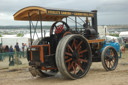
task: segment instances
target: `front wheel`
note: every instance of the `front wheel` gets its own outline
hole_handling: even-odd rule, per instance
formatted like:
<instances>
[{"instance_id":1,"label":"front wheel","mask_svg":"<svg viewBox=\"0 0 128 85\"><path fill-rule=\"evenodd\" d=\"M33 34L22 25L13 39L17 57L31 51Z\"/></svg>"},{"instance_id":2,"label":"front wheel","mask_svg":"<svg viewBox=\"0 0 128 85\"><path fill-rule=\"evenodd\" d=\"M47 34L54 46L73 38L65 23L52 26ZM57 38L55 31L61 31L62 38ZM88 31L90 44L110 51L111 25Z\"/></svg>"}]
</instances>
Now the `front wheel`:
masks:
<instances>
[{"instance_id":1,"label":"front wheel","mask_svg":"<svg viewBox=\"0 0 128 85\"><path fill-rule=\"evenodd\" d=\"M108 47L105 47L101 55L101 58L102 64L105 69L105 70L110 71L115 70L118 64L118 55L116 50L111 46L106 46Z\"/></svg>"},{"instance_id":2,"label":"front wheel","mask_svg":"<svg viewBox=\"0 0 128 85\"><path fill-rule=\"evenodd\" d=\"M57 67L61 74L66 77L72 79L77 79L82 77L85 76L90 68L92 62L92 58L90 46L87 41L83 36L74 34L72 35L68 35L63 38L59 41L59 43L57 47L56 54L56 61Z\"/></svg>"}]
</instances>

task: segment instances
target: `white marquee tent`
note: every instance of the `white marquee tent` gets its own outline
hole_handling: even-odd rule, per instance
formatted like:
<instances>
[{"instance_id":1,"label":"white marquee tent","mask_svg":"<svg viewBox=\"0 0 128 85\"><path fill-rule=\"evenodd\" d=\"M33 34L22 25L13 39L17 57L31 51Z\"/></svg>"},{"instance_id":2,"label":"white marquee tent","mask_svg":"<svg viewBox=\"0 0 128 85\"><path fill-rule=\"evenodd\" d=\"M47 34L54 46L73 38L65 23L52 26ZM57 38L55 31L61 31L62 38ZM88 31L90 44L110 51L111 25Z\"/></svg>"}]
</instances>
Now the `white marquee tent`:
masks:
<instances>
[{"instance_id":1,"label":"white marquee tent","mask_svg":"<svg viewBox=\"0 0 128 85\"><path fill-rule=\"evenodd\" d=\"M124 37L128 38L128 31L124 32L120 32L119 37Z\"/></svg>"}]
</instances>

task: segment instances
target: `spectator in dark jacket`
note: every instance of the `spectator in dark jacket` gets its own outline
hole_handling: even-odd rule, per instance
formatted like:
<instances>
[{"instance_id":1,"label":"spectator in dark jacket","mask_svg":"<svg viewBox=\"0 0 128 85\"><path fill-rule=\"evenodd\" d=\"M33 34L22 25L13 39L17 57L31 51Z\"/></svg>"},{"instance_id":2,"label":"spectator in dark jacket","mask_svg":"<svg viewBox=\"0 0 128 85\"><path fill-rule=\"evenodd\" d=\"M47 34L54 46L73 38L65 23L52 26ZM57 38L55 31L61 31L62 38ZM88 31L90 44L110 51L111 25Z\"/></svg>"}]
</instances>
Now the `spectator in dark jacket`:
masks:
<instances>
[{"instance_id":1,"label":"spectator in dark jacket","mask_svg":"<svg viewBox=\"0 0 128 85\"><path fill-rule=\"evenodd\" d=\"M18 43L18 41L15 46L16 51L19 52L20 50Z\"/></svg>"},{"instance_id":2,"label":"spectator in dark jacket","mask_svg":"<svg viewBox=\"0 0 128 85\"><path fill-rule=\"evenodd\" d=\"M24 58L25 45L26 44L22 43L22 52Z\"/></svg>"},{"instance_id":3,"label":"spectator in dark jacket","mask_svg":"<svg viewBox=\"0 0 128 85\"><path fill-rule=\"evenodd\" d=\"M14 49L13 51L12 44L9 49L9 62L13 60L14 59L13 55Z\"/></svg>"},{"instance_id":4,"label":"spectator in dark jacket","mask_svg":"<svg viewBox=\"0 0 128 85\"><path fill-rule=\"evenodd\" d=\"M19 54L20 50L18 42L17 42L15 46L16 52L17 53L17 57L19 57Z\"/></svg>"}]
</instances>

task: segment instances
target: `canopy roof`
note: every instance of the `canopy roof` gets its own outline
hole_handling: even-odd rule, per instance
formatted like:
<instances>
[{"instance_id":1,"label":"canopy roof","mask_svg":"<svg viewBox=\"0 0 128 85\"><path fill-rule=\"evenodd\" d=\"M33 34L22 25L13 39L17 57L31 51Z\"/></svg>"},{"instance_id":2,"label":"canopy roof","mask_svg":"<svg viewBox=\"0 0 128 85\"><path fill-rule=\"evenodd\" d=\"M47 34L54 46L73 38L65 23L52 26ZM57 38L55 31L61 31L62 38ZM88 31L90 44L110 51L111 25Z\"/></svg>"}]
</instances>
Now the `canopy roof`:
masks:
<instances>
[{"instance_id":1,"label":"canopy roof","mask_svg":"<svg viewBox=\"0 0 128 85\"><path fill-rule=\"evenodd\" d=\"M26 7L20 10L14 14L14 20L18 20L29 21L28 13L31 17L31 20L34 21L39 21L40 19L39 10L41 12L42 20L43 21L59 21L66 17L70 16L74 16L89 17L94 17L94 15L96 12L97 11L91 12L79 11L71 10L67 10L53 9L46 8L35 6L28 6L30 7Z\"/></svg>"}]
</instances>

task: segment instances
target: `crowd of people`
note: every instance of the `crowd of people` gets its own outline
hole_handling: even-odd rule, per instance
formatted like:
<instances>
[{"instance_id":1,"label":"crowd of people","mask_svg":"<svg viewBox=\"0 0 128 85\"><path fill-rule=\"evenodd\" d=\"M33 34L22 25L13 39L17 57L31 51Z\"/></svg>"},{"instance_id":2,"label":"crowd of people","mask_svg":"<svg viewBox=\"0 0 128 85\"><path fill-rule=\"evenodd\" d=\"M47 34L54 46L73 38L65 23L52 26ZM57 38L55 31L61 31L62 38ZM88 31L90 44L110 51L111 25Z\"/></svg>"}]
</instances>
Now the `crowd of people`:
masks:
<instances>
[{"instance_id":1,"label":"crowd of people","mask_svg":"<svg viewBox=\"0 0 128 85\"><path fill-rule=\"evenodd\" d=\"M9 47L9 62L13 60L14 58L14 52L16 52L17 57L21 58L21 57L25 58L26 57L25 53L27 48L27 45L24 43L22 43L22 47L20 49L18 41L15 46L14 45L14 49L12 45Z\"/></svg>"}]
</instances>

